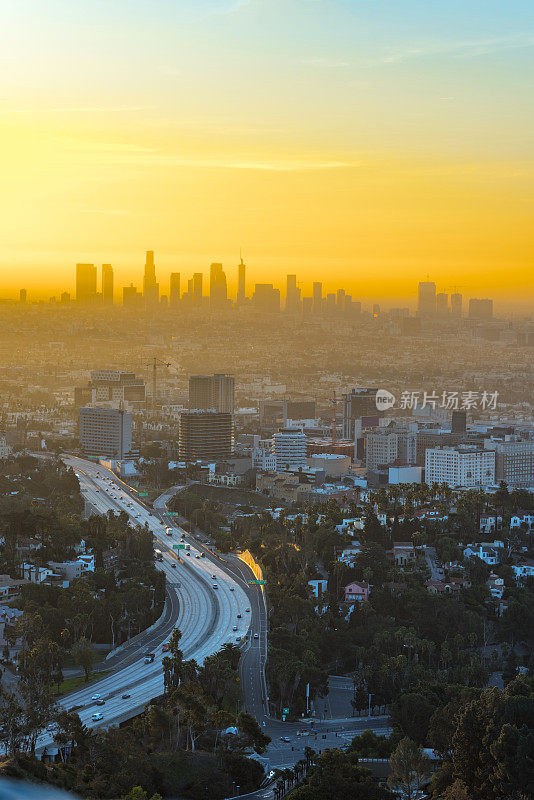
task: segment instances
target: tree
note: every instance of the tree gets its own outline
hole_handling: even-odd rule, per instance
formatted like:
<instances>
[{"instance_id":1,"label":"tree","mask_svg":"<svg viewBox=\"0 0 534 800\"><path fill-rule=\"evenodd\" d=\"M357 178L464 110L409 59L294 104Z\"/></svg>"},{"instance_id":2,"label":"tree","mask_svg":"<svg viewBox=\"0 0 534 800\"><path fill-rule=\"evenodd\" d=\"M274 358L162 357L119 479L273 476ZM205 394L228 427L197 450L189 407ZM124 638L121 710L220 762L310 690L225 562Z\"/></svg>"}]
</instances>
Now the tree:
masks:
<instances>
[{"instance_id":1,"label":"tree","mask_svg":"<svg viewBox=\"0 0 534 800\"><path fill-rule=\"evenodd\" d=\"M400 741L390 758L391 773L388 779L388 784L406 800L412 800L415 796L430 773L428 759L424 756L421 748L411 739L406 737Z\"/></svg>"},{"instance_id":2,"label":"tree","mask_svg":"<svg viewBox=\"0 0 534 800\"><path fill-rule=\"evenodd\" d=\"M264 752L271 740L269 736L263 733L255 718L252 715L245 712L240 712L237 721L237 725L240 732L245 738L248 744L254 747L255 751L259 754Z\"/></svg>"},{"instance_id":3,"label":"tree","mask_svg":"<svg viewBox=\"0 0 534 800\"><path fill-rule=\"evenodd\" d=\"M75 663L83 669L86 683L88 682L94 665L95 657L94 652L88 640L83 636L74 646L72 649L72 653Z\"/></svg>"}]
</instances>

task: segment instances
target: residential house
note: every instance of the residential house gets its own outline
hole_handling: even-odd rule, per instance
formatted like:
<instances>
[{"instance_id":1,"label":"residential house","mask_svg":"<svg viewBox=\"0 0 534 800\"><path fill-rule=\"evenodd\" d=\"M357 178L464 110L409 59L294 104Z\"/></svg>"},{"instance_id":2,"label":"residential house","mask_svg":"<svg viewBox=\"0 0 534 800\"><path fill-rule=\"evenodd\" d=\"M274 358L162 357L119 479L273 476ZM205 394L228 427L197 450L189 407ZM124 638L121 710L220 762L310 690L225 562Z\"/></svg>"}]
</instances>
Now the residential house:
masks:
<instances>
[{"instance_id":1,"label":"residential house","mask_svg":"<svg viewBox=\"0 0 534 800\"><path fill-rule=\"evenodd\" d=\"M498 564L500 560L499 551L498 553L499 548L483 543L481 544L471 544L464 548L463 553L464 557L469 559L476 557L480 559L490 566Z\"/></svg>"},{"instance_id":2,"label":"residential house","mask_svg":"<svg viewBox=\"0 0 534 800\"><path fill-rule=\"evenodd\" d=\"M363 581L355 581L345 586L345 602L350 603L359 603L366 602L369 597L370 587L368 583Z\"/></svg>"},{"instance_id":3,"label":"residential house","mask_svg":"<svg viewBox=\"0 0 534 800\"><path fill-rule=\"evenodd\" d=\"M486 534L490 534L502 528L502 516L496 515L483 514L480 518L480 532Z\"/></svg>"},{"instance_id":4,"label":"residential house","mask_svg":"<svg viewBox=\"0 0 534 800\"><path fill-rule=\"evenodd\" d=\"M29 581L22 579L15 579L6 574L0 574L0 602L5 602L10 600L19 594L21 586L26 584Z\"/></svg>"},{"instance_id":5,"label":"residential house","mask_svg":"<svg viewBox=\"0 0 534 800\"><path fill-rule=\"evenodd\" d=\"M504 579L498 576L494 573L491 573L488 579L487 583L492 597L497 599L501 599L503 595L504 591Z\"/></svg>"},{"instance_id":6,"label":"residential house","mask_svg":"<svg viewBox=\"0 0 534 800\"><path fill-rule=\"evenodd\" d=\"M513 569L515 580L522 581L529 577L534 577L534 559L529 559L517 558L512 565L512 571Z\"/></svg>"},{"instance_id":7,"label":"residential house","mask_svg":"<svg viewBox=\"0 0 534 800\"><path fill-rule=\"evenodd\" d=\"M523 524L527 526L530 533L534 530L534 511L522 511L524 510L516 512L518 513L511 517L510 524L511 529L518 528Z\"/></svg>"},{"instance_id":8,"label":"residential house","mask_svg":"<svg viewBox=\"0 0 534 800\"><path fill-rule=\"evenodd\" d=\"M414 564L416 559L415 548L411 542L394 542L393 547L387 553L388 558L397 566L403 568Z\"/></svg>"},{"instance_id":9,"label":"residential house","mask_svg":"<svg viewBox=\"0 0 534 800\"><path fill-rule=\"evenodd\" d=\"M313 579L307 582L310 587L311 587L314 597L319 598L327 589L328 583L328 579Z\"/></svg>"}]
</instances>

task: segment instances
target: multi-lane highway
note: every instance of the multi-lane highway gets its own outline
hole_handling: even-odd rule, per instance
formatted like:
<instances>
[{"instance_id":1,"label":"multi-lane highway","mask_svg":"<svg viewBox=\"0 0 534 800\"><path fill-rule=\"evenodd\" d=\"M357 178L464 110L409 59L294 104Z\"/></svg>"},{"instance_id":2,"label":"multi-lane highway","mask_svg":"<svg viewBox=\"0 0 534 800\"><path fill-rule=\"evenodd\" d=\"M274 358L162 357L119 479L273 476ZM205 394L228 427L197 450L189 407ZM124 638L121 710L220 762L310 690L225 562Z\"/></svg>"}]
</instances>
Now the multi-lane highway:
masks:
<instances>
[{"instance_id":1,"label":"multi-lane highway","mask_svg":"<svg viewBox=\"0 0 534 800\"><path fill-rule=\"evenodd\" d=\"M107 468L67 455L64 460L76 471L83 496L96 513L106 513L111 510L128 514L131 523L149 527L155 537L155 547L162 555L155 564L166 573L167 589L166 608L163 617L153 630L141 635L110 659L113 672L102 679L63 698L60 703L67 708L75 708L84 723L91 726L105 726L118 723L140 712L147 702L163 693L162 646L176 626L182 632L181 647L186 658L202 663L207 656L218 651L225 643L235 643L247 648L254 636L252 607L243 582L232 576L223 562L178 527L166 522L137 499L128 486L120 481ZM38 743L41 747L52 738L44 734ZM145 663L146 652L154 653L153 662ZM177 545L186 545L187 549L174 550Z\"/></svg>"}]
</instances>

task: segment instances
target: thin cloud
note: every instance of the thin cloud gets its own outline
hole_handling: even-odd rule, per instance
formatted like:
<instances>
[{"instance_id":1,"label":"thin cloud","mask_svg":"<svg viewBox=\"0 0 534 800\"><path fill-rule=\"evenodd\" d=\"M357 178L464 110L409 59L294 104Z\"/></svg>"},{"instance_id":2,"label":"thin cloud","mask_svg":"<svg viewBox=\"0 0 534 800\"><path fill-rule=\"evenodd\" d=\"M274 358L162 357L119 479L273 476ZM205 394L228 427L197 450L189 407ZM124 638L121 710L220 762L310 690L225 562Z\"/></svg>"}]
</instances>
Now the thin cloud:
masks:
<instances>
[{"instance_id":1,"label":"thin cloud","mask_svg":"<svg viewBox=\"0 0 534 800\"><path fill-rule=\"evenodd\" d=\"M58 113L62 114L67 113L89 113L130 112L134 111L147 110L148 106L68 106L70 107L32 108L21 108L1 109L0 114L53 114Z\"/></svg>"},{"instance_id":2,"label":"thin cloud","mask_svg":"<svg viewBox=\"0 0 534 800\"><path fill-rule=\"evenodd\" d=\"M419 58L443 55L448 55L458 58L468 58L481 56L505 50L522 49L532 47L534 43L534 35L521 35L514 36L446 42L448 41L431 43L423 46L390 53L373 61L374 64L393 64Z\"/></svg>"},{"instance_id":3,"label":"thin cloud","mask_svg":"<svg viewBox=\"0 0 534 800\"><path fill-rule=\"evenodd\" d=\"M127 165L145 167L184 167L272 171L296 171L352 168L362 166L361 161L296 159L255 159L228 157L201 157L164 153L155 149L128 143L87 142L68 139L60 139L62 143L80 152L113 156L113 163Z\"/></svg>"}]
</instances>

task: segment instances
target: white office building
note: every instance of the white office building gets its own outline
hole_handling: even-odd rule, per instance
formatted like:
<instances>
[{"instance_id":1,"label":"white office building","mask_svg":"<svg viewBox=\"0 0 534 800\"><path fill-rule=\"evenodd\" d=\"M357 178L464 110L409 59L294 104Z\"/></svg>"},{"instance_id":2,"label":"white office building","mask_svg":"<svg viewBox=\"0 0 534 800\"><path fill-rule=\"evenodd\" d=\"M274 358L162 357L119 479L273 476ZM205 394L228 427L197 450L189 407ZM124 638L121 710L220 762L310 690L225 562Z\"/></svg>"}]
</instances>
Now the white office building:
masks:
<instances>
[{"instance_id":1,"label":"white office building","mask_svg":"<svg viewBox=\"0 0 534 800\"><path fill-rule=\"evenodd\" d=\"M433 448L426 449L425 458L425 480L427 484L438 483L445 483L452 487L467 488L474 488L495 484L495 452L471 446L459 446L455 447Z\"/></svg>"},{"instance_id":2,"label":"white office building","mask_svg":"<svg viewBox=\"0 0 534 800\"><path fill-rule=\"evenodd\" d=\"M283 471L287 469L295 469L306 466L307 445L306 436L302 429L290 428L282 428L274 434L273 439L276 471Z\"/></svg>"},{"instance_id":3,"label":"white office building","mask_svg":"<svg viewBox=\"0 0 534 800\"><path fill-rule=\"evenodd\" d=\"M386 429L376 429L375 431L369 432L365 435L366 445L366 466L368 470L372 470L381 465L385 465L393 463L398 457L398 434Z\"/></svg>"},{"instance_id":4,"label":"white office building","mask_svg":"<svg viewBox=\"0 0 534 800\"><path fill-rule=\"evenodd\" d=\"M122 410L98 407L84 407L79 410L79 435L81 449L85 455L95 457L107 457L122 460L130 454L132 447L132 415Z\"/></svg>"}]
</instances>

